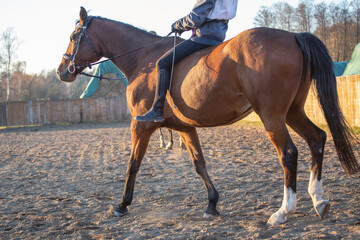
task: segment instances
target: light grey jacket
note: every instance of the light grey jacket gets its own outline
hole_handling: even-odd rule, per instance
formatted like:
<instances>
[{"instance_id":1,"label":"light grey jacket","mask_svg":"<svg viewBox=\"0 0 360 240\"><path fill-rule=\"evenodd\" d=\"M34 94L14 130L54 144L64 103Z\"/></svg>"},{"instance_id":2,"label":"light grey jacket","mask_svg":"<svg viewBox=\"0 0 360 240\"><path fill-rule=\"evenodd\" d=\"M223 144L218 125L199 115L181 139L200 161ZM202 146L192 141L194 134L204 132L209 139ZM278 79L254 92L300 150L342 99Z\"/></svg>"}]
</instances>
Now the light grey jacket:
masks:
<instances>
[{"instance_id":1,"label":"light grey jacket","mask_svg":"<svg viewBox=\"0 0 360 240\"><path fill-rule=\"evenodd\" d=\"M237 0L197 0L197 1L191 12L186 16L182 18L177 21L172 25L172 29L180 31L185 31L194 29L196 32L195 36L191 37L191 40L204 44L211 45L216 45L221 43L224 41L228 27L228 20L235 17L237 4Z\"/></svg>"}]
</instances>

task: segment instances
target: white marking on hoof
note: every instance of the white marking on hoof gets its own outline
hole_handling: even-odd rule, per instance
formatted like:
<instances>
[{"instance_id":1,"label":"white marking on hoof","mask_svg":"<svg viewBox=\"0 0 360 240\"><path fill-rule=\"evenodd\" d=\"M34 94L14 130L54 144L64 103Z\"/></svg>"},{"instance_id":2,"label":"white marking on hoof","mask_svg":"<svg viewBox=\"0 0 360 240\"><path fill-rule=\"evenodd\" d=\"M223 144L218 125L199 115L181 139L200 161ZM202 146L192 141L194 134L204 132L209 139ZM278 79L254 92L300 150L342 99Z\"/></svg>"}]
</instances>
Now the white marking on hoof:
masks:
<instances>
[{"instance_id":1,"label":"white marking on hoof","mask_svg":"<svg viewBox=\"0 0 360 240\"><path fill-rule=\"evenodd\" d=\"M330 208L330 203L328 200L324 200L322 196L323 195L322 180L317 180L316 176L311 170L310 177L310 178L308 190L310 196L311 196L315 210L317 213L321 218L322 219L326 218Z\"/></svg>"},{"instance_id":2,"label":"white marking on hoof","mask_svg":"<svg viewBox=\"0 0 360 240\"><path fill-rule=\"evenodd\" d=\"M284 217L281 216L282 214L279 209L279 211L273 214L272 215L269 219L266 224L270 226L276 226L284 223L287 222L287 217L284 216Z\"/></svg>"},{"instance_id":3,"label":"white marking on hoof","mask_svg":"<svg viewBox=\"0 0 360 240\"><path fill-rule=\"evenodd\" d=\"M166 147L166 149L169 149L167 150L172 149L173 143L171 142L169 142Z\"/></svg>"},{"instance_id":4,"label":"white marking on hoof","mask_svg":"<svg viewBox=\"0 0 360 240\"><path fill-rule=\"evenodd\" d=\"M208 219L218 217L216 215L210 214L205 212L203 216L203 218L204 218Z\"/></svg>"},{"instance_id":5,"label":"white marking on hoof","mask_svg":"<svg viewBox=\"0 0 360 240\"><path fill-rule=\"evenodd\" d=\"M273 226L281 224L287 222L287 215L291 214L291 213L295 212L296 208L296 193L290 188L286 188L288 187L284 186L284 196L281 208L276 212L272 214L267 223L267 225Z\"/></svg>"},{"instance_id":6,"label":"white marking on hoof","mask_svg":"<svg viewBox=\"0 0 360 240\"><path fill-rule=\"evenodd\" d=\"M321 201L316 205L315 209L317 213L321 218L321 219L325 219L327 217L330 207L330 202L327 200L323 200Z\"/></svg>"}]
</instances>

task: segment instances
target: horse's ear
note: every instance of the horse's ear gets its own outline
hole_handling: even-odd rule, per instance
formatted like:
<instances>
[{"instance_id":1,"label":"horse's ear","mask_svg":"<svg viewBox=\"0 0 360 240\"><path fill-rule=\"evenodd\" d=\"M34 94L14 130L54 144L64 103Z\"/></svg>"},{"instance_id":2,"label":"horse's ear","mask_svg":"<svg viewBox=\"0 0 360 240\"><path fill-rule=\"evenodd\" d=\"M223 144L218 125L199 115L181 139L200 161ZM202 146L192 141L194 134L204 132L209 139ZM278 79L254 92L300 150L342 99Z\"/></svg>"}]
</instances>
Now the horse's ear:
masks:
<instances>
[{"instance_id":1,"label":"horse's ear","mask_svg":"<svg viewBox=\"0 0 360 240\"><path fill-rule=\"evenodd\" d=\"M80 12L80 24L83 25L87 18L88 17L87 12L84 7L81 7Z\"/></svg>"}]
</instances>

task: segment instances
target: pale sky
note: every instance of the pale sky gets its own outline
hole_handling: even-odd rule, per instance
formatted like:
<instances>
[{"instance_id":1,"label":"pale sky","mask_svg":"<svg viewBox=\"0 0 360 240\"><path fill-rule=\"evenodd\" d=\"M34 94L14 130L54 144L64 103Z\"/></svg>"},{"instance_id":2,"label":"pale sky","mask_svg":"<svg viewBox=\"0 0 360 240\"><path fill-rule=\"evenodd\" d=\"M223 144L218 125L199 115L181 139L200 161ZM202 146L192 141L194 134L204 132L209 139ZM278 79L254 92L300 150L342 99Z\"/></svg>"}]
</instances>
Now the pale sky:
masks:
<instances>
[{"instance_id":1,"label":"pale sky","mask_svg":"<svg viewBox=\"0 0 360 240\"><path fill-rule=\"evenodd\" d=\"M159 35L163 36L169 33L171 24L180 18L188 14L197 0L100 0L60 0L56 1L52 0L0 0L0 34L9 27L13 27L18 38L22 42L17 52L18 58L15 60L27 62L27 73L38 73L43 70L47 71L57 68L66 49L69 42L69 37L75 26L75 20L79 18L79 11L81 6L90 11L89 15L100 16L130 24L149 31L154 30ZM274 2L279 2L282 0L239 0L238 5L237 15L234 19L230 21L227 39L231 38L243 31L253 27L253 20L258 10L262 6L271 6ZM298 4L299 0L288 0L286 1L295 8ZM188 38L188 35L185 34L181 37ZM340 2L340 0L334 0L334 2ZM333 1L325 1L324 2L329 3ZM316 0L316 3L321 2Z\"/></svg>"}]
</instances>

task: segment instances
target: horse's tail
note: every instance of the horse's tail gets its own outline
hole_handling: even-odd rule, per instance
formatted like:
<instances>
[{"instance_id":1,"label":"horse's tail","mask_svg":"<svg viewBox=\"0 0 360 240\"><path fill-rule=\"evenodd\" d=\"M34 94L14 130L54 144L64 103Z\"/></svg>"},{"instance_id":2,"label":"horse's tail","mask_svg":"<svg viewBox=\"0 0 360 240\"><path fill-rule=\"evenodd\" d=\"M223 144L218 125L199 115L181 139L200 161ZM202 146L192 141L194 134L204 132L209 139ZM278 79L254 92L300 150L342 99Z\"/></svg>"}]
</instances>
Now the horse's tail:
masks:
<instances>
[{"instance_id":1,"label":"horse's tail","mask_svg":"<svg viewBox=\"0 0 360 240\"><path fill-rule=\"evenodd\" d=\"M299 45L303 55L303 77L305 78L307 70L309 58L310 56L311 77L315 82L317 96L334 141L335 147L341 164L347 174L352 174L360 171L360 167L355 157L352 145L357 143L357 138L351 131L340 109L337 91L336 77L334 71L334 65L326 47L317 37L309 33L300 33L296 35L296 39Z\"/></svg>"}]
</instances>

